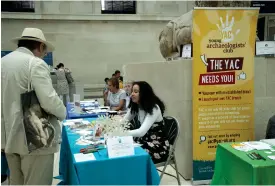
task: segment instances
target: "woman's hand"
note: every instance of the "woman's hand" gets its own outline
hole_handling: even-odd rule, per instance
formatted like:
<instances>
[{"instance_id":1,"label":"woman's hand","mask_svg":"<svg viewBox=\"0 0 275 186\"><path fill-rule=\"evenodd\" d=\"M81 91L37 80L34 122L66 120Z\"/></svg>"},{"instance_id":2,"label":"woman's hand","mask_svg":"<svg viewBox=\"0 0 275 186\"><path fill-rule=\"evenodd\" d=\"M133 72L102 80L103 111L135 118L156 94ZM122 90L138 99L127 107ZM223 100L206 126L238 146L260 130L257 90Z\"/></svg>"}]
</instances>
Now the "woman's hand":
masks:
<instances>
[{"instance_id":1,"label":"woman's hand","mask_svg":"<svg viewBox=\"0 0 275 186\"><path fill-rule=\"evenodd\" d=\"M126 111L121 111L121 110L117 112L118 114L118 115L122 116L126 114L128 112Z\"/></svg>"},{"instance_id":2,"label":"woman's hand","mask_svg":"<svg viewBox=\"0 0 275 186\"><path fill-rule=\"evenodd\" d=\"M71 71L67 68L65 68L65 72L69 73Z\"/></svg>"},{"instance_id":3,"label":"woman's hand","mask_svg":"<svg viewBox=\"0 0 275 186\"><path fill-rule=\"evenodd\" d=\"M98 128L95 135L96 136L98 137L101 136L103 130L101 129L103 128Z\"/></svg>"}]
</instances>

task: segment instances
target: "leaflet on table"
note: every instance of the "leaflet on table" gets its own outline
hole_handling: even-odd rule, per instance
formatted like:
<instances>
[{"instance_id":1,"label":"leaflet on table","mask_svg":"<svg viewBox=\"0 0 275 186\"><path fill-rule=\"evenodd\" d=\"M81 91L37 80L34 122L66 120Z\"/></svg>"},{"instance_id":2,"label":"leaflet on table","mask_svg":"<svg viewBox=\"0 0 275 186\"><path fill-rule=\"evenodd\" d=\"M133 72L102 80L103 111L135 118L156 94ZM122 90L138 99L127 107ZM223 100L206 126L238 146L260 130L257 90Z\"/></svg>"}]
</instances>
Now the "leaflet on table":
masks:
<instances>
[{"instance_id":1,"label":"leaflet on table","mask_svg":"<svg viewBox=\"0 0 275 186\"><path fill-rule=\"evenodd\" d=\"M65 121L68 122L66 121L70 122L74 122L74 123L78 122L82 122L84 120L82 119L70 119Z\"/></svg>"},{"instance_id":2,"label":"leaflet on table","mask_svg":"<svg viewBox=\"0 0 275 186\"><path fill-rule=\"evenodd\" d=\"M118 157L129 156L134 155L134 146L133 137L131 136L125 136L121 137L112 137L107 139L107 149L109 158L114 158Z\"/></svg>"},{"instance_id":3,"label":"leaflet on table","mask_svg":"<svg viewBox=\"0 0 275 186\"><path fill-rule=\"evenodd\" d=\"M237 144L232 144L231 146L235 149L240 151L244 151L245 152L253 150L253 148L245 144L241 143Z\"/></svg>"},{"instance_id":4,"label":"leaflet on table","mask_svg":"<svg viewBox=\"0 0 275 186\"><path fill-rule=\"evenodd\" d=\"M81 136L78 140L77 138L76 144L79 145L105 145L105 140L102 138L98 137L94 137L94 133L95 132L91 131L92 134L85 135Z\"/></svg>"},{"instance_id":5,"label":"leaflet on table","mask_svg":"<svg viewBox=\"0 0 275 186\"><path fill-rule=\"evenodd\" d=\"M251 147L252 148L258 150L269 150L273 148L270 146L270 145L263 142L257 141L253 141L251 142L243 142L243 144L244 144Z\"/></svg>"},{"instance_id":6,"label":"leaflet on table","mask_svg":"<svg viewBox=\"0 0 275 186\"><path fill-rule=\"evenodd\" d=\"M74 154L74 157L76 162L80 162L89 161L96 160L96 159L93 153L84 154L82 153L76 153L78 154Z\"/></svg>"},{"instance_id":7,"label":"leaflet on table","mask_svg":"<svg viewBox=\"0 0 275 186\"><path fill-rule=\"evenodd\" d=\"M99 109L88 109L86 108L84 109L88 111L85 111L89 114L96 113L104 113L109 112L107 110Z\"/></svg>"},{"instance_id":8,"label":"leaflet on table","mask_svg":"<svg viewBox=\"0 0 275 186\"><path fill-rule=\"evenodd\" d=\"M93 142L91 141L80 138L76 141L76 145L81 145L85 146L93 144Z\"/></svg>"},{"instance_id":9,"label":"leaflet on table","mask_svg":"<svg viewBox=\"0 0 275 186\"><path fill-rule=\"evenodd\" d=\"M76 124L73 122L64 122L63 125L66 126L71 126Z\"/></svg>"},{"instance_id":10,"label":"leaflet on table","mask_svg":"<svg viewBox=\"0 0 275 186\"><path fill-rule=\"evenodd\" d=\"M73 120L67 120L62 124L65 126L71 126L77 124L77 123L82 124L86 124L86 125L91 123L87 120L79 119L75 119Z\"/></svg>"},{"instance_id":11,"label":"leaflet on table","mask_svg":"<svg viewBox=\"0 0 275 186\"><path fill-rule=\"evenodd\" d=\"M82 123L83 124L89 124L91 123L87 120L83 120Z\"/></svg>"},{"instance_id":12,"label":"leaflet on table","mask_svg":"<svg viewBox=\"0 0 275 186\"><path fill-rule=\"evenodd\" d=\"M90 130L78 130L80 131L75 131L75 133L77 133L81 135L85 135L83 136L91 134L94 132Z\"/></svg>"},{"instance_id":13,"label":"leaflet on table","mask_svg":"<svg viewBox=\"0 0 275 186\"><path fill-rule=\"evenodd\" d=\"M273 154L272 156L268 156L269 159L274 160L275 160L275 156Z\"/></svg>"},{"instance_id":14,"label":"leaflet on table","mask_svg":"<svg viewBox=\"0 0 275 186\"><path fill-rule=\"evenodd\" d=\"M79 102L84 104L87 103L94 103L96 101L94 100L90 100L88 101L81 101Z\"/></svg>"},{"instance_id":15,"label":"leaflet on table","mask_svg":"<svg viewBox=\"0 0 275 186\"><path fill-rule=\"evenodd\" d=\"M275 149L275 139L262 139L264 140L259 140L270 145L274 146Z\"/></svg>"}]
</instances>

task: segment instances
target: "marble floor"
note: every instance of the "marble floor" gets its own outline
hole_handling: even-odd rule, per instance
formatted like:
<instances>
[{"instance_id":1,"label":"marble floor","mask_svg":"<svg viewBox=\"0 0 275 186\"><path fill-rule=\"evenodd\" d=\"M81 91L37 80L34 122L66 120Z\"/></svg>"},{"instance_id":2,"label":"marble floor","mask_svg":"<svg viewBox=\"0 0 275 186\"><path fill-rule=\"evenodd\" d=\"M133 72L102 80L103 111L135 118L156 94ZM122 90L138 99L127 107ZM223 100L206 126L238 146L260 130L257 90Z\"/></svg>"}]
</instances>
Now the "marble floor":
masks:
<instances>
[{"instance_id":1,"label":"marble floor","mask_svg":"<svg viewBox=\"0 0 275 186\"><path fill-rule=\"evenodd\" d=\"M173 177L166 175L164 175L161 181L161 184L159 185L178 185L177 179ZM181 185L192 185L192 184L191 180L186 180L182 177L180 177L181 183ZM176 173L174 169L170 166L168 166L165 172L167 172L168 173L176 176ZM159 169L162 170L162 168Z\"/></svg>"}]
</instances>

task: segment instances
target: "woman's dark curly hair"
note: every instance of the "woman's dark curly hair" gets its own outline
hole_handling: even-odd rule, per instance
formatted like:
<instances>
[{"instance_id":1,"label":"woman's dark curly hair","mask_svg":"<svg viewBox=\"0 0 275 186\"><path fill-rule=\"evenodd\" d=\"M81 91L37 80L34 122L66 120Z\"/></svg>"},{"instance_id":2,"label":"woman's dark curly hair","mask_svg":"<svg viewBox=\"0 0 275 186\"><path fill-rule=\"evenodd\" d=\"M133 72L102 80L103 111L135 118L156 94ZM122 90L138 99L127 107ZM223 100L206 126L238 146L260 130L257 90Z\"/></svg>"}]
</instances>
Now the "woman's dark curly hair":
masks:
<instances>
[{"instance_id":1,"label":"woman's dark curly hair","mask_svg":"<svg viewBox=\"0 0 275 186\"><path fill-rule=\"evenodd\" d=\"M127 107L131 109L131 114L135 114L138 113L139 109L140 108L146 112L152 115L154 107L155 109L157 104L161 110L162 115L163 115L165 110L165 106L163 102L161 101L159 97L156 96L152 88L147 82L143 81L138 81L133 83L133 87L134 85L138 85L139 87L139 104L132 102L132 100L131 99L129 106Z\"/></svg>"},{"instance_id":2,"label":"woman's dark curly hair","mask_svg":"<svg viewBox=\"0 0 275 186\"><path fill-rule=\"evenodd\" d=\"M57 66L58 69L65 66L64 65L63 63L59 63Z\"/></svg>"}]
</instances>

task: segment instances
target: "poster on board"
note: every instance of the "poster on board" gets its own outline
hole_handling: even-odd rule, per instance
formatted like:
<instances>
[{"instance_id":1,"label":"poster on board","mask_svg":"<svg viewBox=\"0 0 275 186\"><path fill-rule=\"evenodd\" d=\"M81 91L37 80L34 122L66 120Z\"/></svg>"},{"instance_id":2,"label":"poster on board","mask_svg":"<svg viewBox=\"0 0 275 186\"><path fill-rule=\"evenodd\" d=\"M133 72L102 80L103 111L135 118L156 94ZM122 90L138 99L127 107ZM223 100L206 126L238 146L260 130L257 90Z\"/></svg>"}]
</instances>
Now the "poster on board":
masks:
<instances>
[{"instance_id":1,"label":"poster on board","mask_svg":"<svg viewBox=\"0 0 275 186\"><path fill-rule=\"evenodd\" d=\"M195 8L193 12L193 105L193 181L211 180L214 172L214 165L217 143L230 142L254 140L254 65L255 43L256 31L259 8L254 8Z\"/></svg>"}]
</instances>

